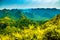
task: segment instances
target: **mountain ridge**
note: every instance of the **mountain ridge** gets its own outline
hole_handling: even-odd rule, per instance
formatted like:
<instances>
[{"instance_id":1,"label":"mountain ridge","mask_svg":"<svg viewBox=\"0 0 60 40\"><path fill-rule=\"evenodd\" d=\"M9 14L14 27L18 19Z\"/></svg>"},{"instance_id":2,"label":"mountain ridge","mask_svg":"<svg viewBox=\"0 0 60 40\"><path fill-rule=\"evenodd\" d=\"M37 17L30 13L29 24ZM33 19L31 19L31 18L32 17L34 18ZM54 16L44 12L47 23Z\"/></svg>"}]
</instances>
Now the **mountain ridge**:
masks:
<instances>
[{"instance_id":1,"label":"mountain ridge","mask_svg":"<svg viewBox=\"0 0 60 40\"><path fill-rule=\"evenodd\" d=\"M8 16L12 18L13 19L19 19L21 15L19 14L21 13L25 15L26 17L27 15L27 18L34 20L38 20L36 19L40 20L44 20L53 18L55 15L60 14L60 9L52 8L53 9L47 8L48 9L41 8L37 8L35 9L11 9L13 10L6 9L0 10L0 18L2 18L6 16ZM5 12L4 13L4 11L5 11Z\"/></svg>"}]
</instances>

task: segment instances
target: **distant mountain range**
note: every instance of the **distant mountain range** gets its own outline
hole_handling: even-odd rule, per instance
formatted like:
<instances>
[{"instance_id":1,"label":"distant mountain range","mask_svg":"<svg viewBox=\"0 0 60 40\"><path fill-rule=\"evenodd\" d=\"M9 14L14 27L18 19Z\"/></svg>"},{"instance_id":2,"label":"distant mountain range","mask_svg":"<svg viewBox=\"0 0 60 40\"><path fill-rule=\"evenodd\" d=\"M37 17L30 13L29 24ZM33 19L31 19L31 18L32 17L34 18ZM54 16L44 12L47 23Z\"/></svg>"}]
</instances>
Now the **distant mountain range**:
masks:
<instances>
[{"instance_id":1,"label":"distant mountain range","mask_svg":"<svg viewBox=\"0 0 60 40\"><path fill-rule=\"evenodd\" d=\"M28 18L32 20L48 20L57 15L58 14L60 14L60 9L52 8L53 9L47 8L48 9L41 8L38 8L34 9L11 9L13 10L6 9L0 10L0 18L5 18L3 17L7 16L13 19L17 19L16 20L20 18L21 16L21 14L23 14Z\"/></svg>"}]
</instances>

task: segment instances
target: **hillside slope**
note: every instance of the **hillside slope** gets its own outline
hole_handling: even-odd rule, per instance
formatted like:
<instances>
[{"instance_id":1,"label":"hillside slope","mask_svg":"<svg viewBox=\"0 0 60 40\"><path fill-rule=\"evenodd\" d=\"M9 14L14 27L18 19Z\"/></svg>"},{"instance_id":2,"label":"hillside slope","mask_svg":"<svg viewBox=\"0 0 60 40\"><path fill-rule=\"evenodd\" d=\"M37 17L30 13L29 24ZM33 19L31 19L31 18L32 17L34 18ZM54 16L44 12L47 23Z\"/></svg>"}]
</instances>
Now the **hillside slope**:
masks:
<instances>
[{"instance_id":1,"label":"hillside slope","mask_svg":"<svg viewBox=\"0 0 60 40\"><path fill-rule=\"evenodd\" d=\"M58 15L54 17L43 25L42 25L44 28L54 26L60 27L60 14L58 14Z\"/></svg>"}]
</instances>

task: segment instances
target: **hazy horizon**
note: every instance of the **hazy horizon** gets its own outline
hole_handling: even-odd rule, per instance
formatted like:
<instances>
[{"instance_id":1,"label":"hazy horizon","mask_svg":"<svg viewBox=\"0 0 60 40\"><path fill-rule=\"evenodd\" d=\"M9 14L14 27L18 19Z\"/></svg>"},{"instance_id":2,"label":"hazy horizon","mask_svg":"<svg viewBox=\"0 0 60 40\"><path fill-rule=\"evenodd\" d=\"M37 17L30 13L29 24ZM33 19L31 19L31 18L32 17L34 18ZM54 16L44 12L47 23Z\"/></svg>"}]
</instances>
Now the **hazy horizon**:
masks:
<instances>
[{"instance_id":1,"label":"hazy horizon","mask_svg":"<svg viewBox=\"0 0 60 40\"><path fill-rule=\"evenodd\" d=\"M22 10L27 9L60 9L58 8L1 8L0 10L7 9L11 10L14 9L24 9Z\"/></svg>"}]
</instances>

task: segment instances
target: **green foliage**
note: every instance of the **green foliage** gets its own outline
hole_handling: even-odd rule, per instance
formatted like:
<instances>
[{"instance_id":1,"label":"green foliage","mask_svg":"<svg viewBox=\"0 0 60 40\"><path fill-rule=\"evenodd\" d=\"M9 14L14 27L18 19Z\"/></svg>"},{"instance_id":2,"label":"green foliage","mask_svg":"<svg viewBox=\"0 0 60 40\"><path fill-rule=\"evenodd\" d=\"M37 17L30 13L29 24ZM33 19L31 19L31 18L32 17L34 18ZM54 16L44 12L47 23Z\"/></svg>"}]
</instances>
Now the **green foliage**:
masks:
<instances>
[{"instance_id":1,"label":"green foliage","mask_svg":"<svg viewBox=\"0 0 60 40\"><path fill-rule=\"evenodd\" d=\"M49 30L45 31L45 37L44 35L43 40L60 40L60 33L58 32L54 29L53 30Z\"/></svg>"},{"instance_id":2,"label":"green foliage","mask_svg":"<svg viewBox=\"0 0 60 40\"><path fill-rule=\"evenodd\" d=\"M16 21L9 18L9 17L5 17L6 18L0 19L0 38L1 40L60 40L60 16L58 15L57 17L55 17L52 20L49 20L49 21L44 21L44 22L43 21L34 21L27 18L24 14L21 13L22 16L21 17L18 21ZM20 12L19 12L20 13ZM57 18L58 18L58 19ZM57 19L57 20L56 20ZM58 22L59 21L59 22ZM41 22L41 23L40 23Z\"/></svg>"},{"instance_id":3,"label":"green foliage","mask_svg":"<svg viewBox=\"0 0 60 40\"><path fill-rule=\"evenodd\" d=\"M28 29L28 25L32 25L32 24L36 26L37 24L38 26L38 22L28 19L26 16L25 17L23 13L21 17L17 22L18 27L22 28L23 29L25 27L27 27Z\"/></svg>"}]
</instances>

